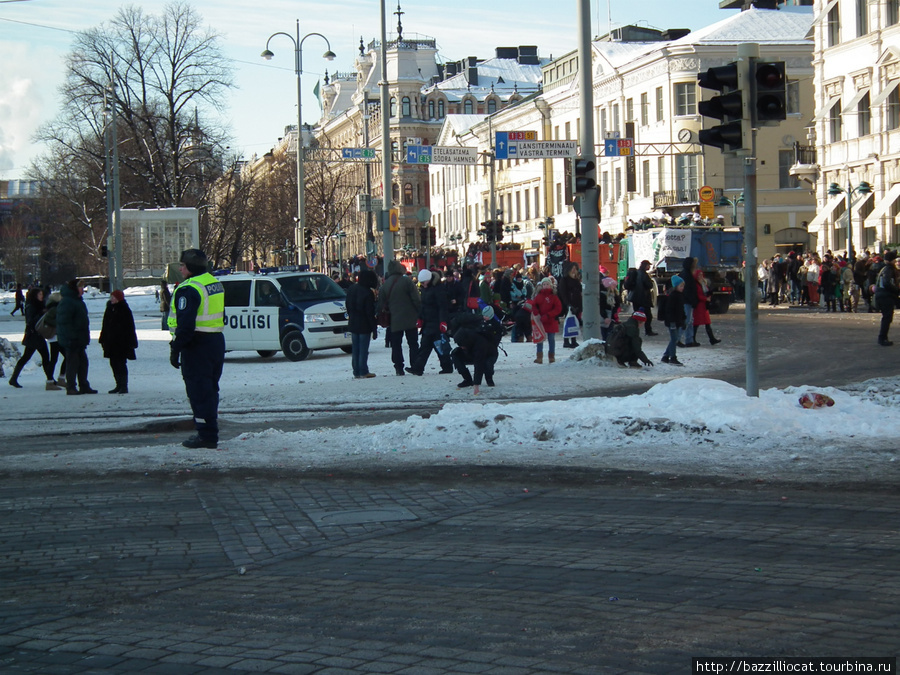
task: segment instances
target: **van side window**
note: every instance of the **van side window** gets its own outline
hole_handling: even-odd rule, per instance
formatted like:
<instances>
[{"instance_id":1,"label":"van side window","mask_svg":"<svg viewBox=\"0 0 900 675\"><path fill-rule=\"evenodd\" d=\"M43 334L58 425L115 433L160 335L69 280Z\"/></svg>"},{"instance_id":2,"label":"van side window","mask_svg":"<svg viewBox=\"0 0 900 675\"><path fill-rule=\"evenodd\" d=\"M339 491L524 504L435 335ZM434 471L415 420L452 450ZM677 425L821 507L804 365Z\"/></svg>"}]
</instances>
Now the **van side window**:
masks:
<instances>
[{"instance_id":1,"label":"van side window","mask_svg":"<svg viewBox=\"0 0 900 675\"><path fill-rule=\"evenodd\" d=\"M279 291L271 281L258 279L257 278L255 290L255 305L258 307L278 307L282 305L282 301Z\"/></svg>"},{"instance_id":2,"label":"van side window","mask_svg":"<svg viewBox=\"0 0 900 675\"><path fill-rule=\"evenodd\" d=\"M240 281L223 281L225 292L225 307L248 307L250 303L250 290L251 280L242 280Z\"/></svg>"}]
</instances>

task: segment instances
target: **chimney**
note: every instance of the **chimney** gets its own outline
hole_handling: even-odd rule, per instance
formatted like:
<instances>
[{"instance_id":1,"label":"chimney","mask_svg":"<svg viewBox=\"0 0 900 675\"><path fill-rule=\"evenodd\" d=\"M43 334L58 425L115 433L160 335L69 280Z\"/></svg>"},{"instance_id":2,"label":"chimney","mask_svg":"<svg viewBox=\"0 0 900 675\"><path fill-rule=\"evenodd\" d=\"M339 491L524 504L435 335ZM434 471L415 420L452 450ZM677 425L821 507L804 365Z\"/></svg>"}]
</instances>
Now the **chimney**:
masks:
<instances>
[{"instance_id":1,"label":"chimney","mask_svg":"<svg viewBox=\"0 0 900 675\"><path fill-rule=\"evenodd\" d=\"M467 60L468 61L467 76L467 81L470 86L478 86L478 79L477 58L473 56L469 56Z\"/></svg>"}]
</instances>

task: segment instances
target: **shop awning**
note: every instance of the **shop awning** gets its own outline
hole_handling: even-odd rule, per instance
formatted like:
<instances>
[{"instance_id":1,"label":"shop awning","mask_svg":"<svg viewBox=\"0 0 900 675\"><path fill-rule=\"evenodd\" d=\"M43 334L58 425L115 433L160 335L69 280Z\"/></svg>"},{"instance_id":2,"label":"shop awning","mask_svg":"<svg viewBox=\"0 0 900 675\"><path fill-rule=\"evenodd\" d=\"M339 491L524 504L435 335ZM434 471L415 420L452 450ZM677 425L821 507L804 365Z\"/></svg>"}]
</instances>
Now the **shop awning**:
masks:
<instances>
[{"instance_id":1,"label":"shop awning","mask_svg":"<svg viewBox=\"0 0 900 675\"><path fill-rule=\"evenodd\" d=\"M887 214L900 197L900 182L891 187L877 204L865 221L865 227L875 227L879 224L879 220Z\"/></svg>"},{"instance_id":2,"label":"shop awning","mask_svg":"<svg viewBox=\"0 0 900 675\"><path fill-rule=\"evenodd\" d=\"M829 98L814 116L812 121L815 122L825 118L829 114L831 110L841 97L840 95L836 95Z\"/></svg>"},{"instance_id":3,"label":"shop awning","mask_svg":"<svg viewBox=\"0 0 900 675\"><path fill-rule=\"evenodd\" d=\"M834 196L828 201L823 209L817 213L817 214L807 226L807 230L811 231L819 228L831 215L838 205L842 204L845 199L844 194Z\"/></svg>"},{"instance_id":4,"label":"shop awning","mask_svg":"<svg viewBox=\"0 0 900 675\"><path fill-rule=\"evenodd\" d=\"M854 96L842 110L844 114L850 113L854 114L857 113L857 104L869 93L870 89L866 87L856 92Z\"/></svg>"},{"instance_id":5,"label":"shop awning","mask_svg":"<svg viewBox=\"0 0 900 675\"><path fill-rule=\"evenodd\" d=\"M873 98L869 106L874 107L881 105L900 84L900 79L896 79L894 80L890 80L874 99Z\"/></svg>"}]
</instances>

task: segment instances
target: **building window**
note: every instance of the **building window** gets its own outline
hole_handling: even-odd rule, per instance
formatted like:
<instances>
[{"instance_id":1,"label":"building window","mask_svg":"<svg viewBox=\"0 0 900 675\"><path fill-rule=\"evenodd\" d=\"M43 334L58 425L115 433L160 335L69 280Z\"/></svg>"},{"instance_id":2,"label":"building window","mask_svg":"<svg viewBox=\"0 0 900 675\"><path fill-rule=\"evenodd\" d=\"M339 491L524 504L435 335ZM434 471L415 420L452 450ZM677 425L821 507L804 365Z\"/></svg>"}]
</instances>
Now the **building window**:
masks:
<instances>
[{"instance_id":1,"label":"building window","mask_svg":"<svg viewBox=\"0 0 900 675\"><path fill-rule=\"evenodd\" d=\"M540 191L537 186L534 190L534 212L536 217L540 217L541 212L540 205Z\"/></svg>"},{"instance_id":2,"label":"building window","mask_svg":"<svg viewBox=\"0 0 900 675\"><path fill-rule=\"evenodd\" d=\"M857 37L864 36L868 31L868 11L867 6L868 0L856 0L856 13Z\"/></svg>"},{"instance_id":3,"label":"building window","mask_svg":"<svg viewBox=\"0 0 900 675\"><path fill-rule=\"evenodd\" d=\"M657 159L657 191L661 192L665 191L666 187L665 176L665 168L666 158L663 156L659 156Z\"/></svg>"},{"instance_id":4,"label":"building window","mask_svg":"<svg viewBox=\"0 0 900 675\"><path fill-rule=\"evenodd\" d=\"M642 196L646 198L650 196L650 183L651 179L650 168L650 160L644 160L642 164L642 187L643 189Z\"/></svg>"},{"instance_id":5,"label":"building window","mask_svg":"<svg viewBox=\"0 0 900 675\"><path fill-rule=\"evenodd\" d=\"M614 104L612 107L612 114L611 121L612 131L617 132L621 130L620 121L620 113L618 104Z\"/></svg>"},{"instance_id":6,"label":"building window","mask_svg":"<svg viewBox=\"0 0 900 675\"><path fill-rule=\"evenodd\" d=\"M616 168L614 171L614 197L616 201L621 201L622 197L622 172L620 168Z\"/></svg>"},{"instance_id":7,"label":"building window","mask_svg":"<svg viewBox=\"0 0 900 675\"><path fill-rule=\"evenodd\" d=\"M858 103L856 111L858 124L858 136L864 136L871 134L871 118L870 95L868 91Z\"/></svg>"},{"instance_id":8,"label":"building window","mask_svg":"<svg viewBox=\"0 0 900 675\"><path fill-rule=\"evenodd\" d=\"M830 138L831 142L836 142L841 140L842 130L841 105L840 99L839 98L835 105L831 109L829 116L829 120Z\"/></svg>"},{"instance_id":9,"label":"building window","mask_svg":"<svg viewBox=\"0 0 900 675\"><path fill-rule=\"evenodd\" d=\"M675 115L678 116L696 115L696 85L691 82L689 83L677 83L674 85L675 107Z\"/></svg>"},{"instance_id":10,"label":"building window","mask_svg":"<svg viewBox=\"0 0 900 675\"><path fill-rule=\"evenodd\" d=\"M601 202L610 202L609 179L609 171L603 171L601 177Z\"/></svg>"},{"instance_id":11,"label":"building window","mask_svg":"<svg viewBox=\"0 0 900 675\"><path fill-rule=\"evenodd\" d=\"M435 102L434 100L430 100L429 102L428 100L428 111L429 119L435 119Z\"/></svg>"},{"instance_id":12,"label":"building window","mask_svg":"<svg viewBox=\"0 0 900 675\"><path fill-rule=\"evenodd\" d=\"M840 5L838 2L829 12L826 18L826 46L831 47L839 44L841 39L840 20Z\"/></svg>"},{"instance_id":13,"label":"building window","mask_svg":"<svg viewBox=\"0 0 900 675\"><path fill-rule=\"evenodd\" d=\"M411 103L409 97L403 97L401 104L402 110L402 117L411 117Z\"/></svg>"},{"instance_id":14,"label":"building window","mask_svg":"<svg viewBox=\"0 0 900 675\"><path fill-rule=\"evenodd\" d=\"M561 183L556 183L556 213L557 215L562 213L563 200L562 197L562 191L563 187Z\"/></svg>"},{"instance_id":15,"label":"building window","mask_svg":"<svg viewBox=\"0 0 900 675\"><path fill-rule=\"evenodd\" d=\"M640 101L641 117L641 125L646 127L649 123L649 97L648 93L642 93Z\"/></svg>"},{"instance_id":16,"label":"building window","mask_svg":"<svg viewBox=\"0 0 900 675\"><path fill-rule=\"evenodd\" d=\"M633 98L627 98L625 106L625 119L626 123L634 122L634 102Z\"/></svg>"},{"instance_id":17,"label":"building window","mask_svg":"<svg viewBox=\"0 0 900 675\"><path fill-rule=\"evenodd\" d=\"M892 26L900 22L900 0L886 0L885 7L885 26Z\"/></svg>"},{"instance_id":18,"label":"building window","mask_svg":"<svg viewBox=\"0 0 900 675\"><path fill-rule=\"evenodd\" d=\"M800 187L800 182L798 178L790 175L790 168L793 163L795 154L793 149L780 149L778 154L779 164L779 189L794 189Z\"/></svg>"},{"instance_id":19,"label":"building window","mask_svg":"<svg viewBox=\"0 0 900 675\"><path fill-rule=\"evenodd\" d=\"M414 200L413 187L411 183L404 183L404 205L408 206L412 206L414 204Z\"/></svg>"},{"instance_id":20,"label":"building window","mask_svg":"<svg viewBox=\"0 0 900 675\"><path fill-rule=\"evenodd\" d=\"M391 146L392 157L392 161L396 162L400 162L399 143L396 141L392 141Z\"/></svg>"},{"instance_id":21,"label":"building window","mask_svg":"<svg viewBox=\"0 0 900 675\"><path fill-rule=\"evenodd\" d=\"M684 154L675 156L676 166L676 188L681 199L694 198L700 186L699 181L699 164L697 155L692 155Z\"/></svg>"},{"instance_id":22,"label":"building window","mask_svg":"<svg viewBox=\"0 0 900 675\"><path fill-rule=\"evenodd\" d=\"M490 98L487 102L487 110L488 114L492 114L496 112L497 108L497 102L495 98Z\"/></svg>"},{"instance_id":23,"label":"building window","mask_svg":"<svg viewBox=\"0 0 900 675\"><path fill-rule=\"evenodd\" d=\"M885 130L892 130L900 128L900 87L895 87L886 100L885 121Z\"/></svg>"},{"instance_id":24,"label":"building window","mask_svg":"<svg viewBox=\"0 0 900 675\"><path fill-rule=\"evenodd\" d=\"M606 138L607 129L607 113L606 109L601 109L600 114L600 134L601 138Z\"/></svg>"},{"instance_id":25,"label":"building window","mask_svg":"<svg viewBox=\"0 0 900 675\"><path fill-rule=\"evenodd\" d=\"M571 123L566 121L565 126L565 140L571 140Z\"/></svg>"},{"instance_id":26,"label":"building window","mask_svg":"<svg viewBox=\"0 0 900 675\"><path fill-rule=\"evenodd\" d=\"M664 118L664 112L663 89L662 87L657 87L655 91L656 113L656 122L662 122Z\"/></svg>"},{"instance_id":27,"label":"building window","mask_svg":"<svg viewBox=\"0 0 900 675\"><path fill-rule=\"evenodd\" d=\"M464 102L464 114L473 114L474 108L472 99L466 99Z\"/></svg>"},{"instance_id":28,"label":"building window","mask_svg":"<svg viewBox=\"0 0 900 675\"><path fill-rule=\"evenodd\" d=\"M395 97L391 97L390 102L390 116L391 118L396 117L396 99Z\"/></svg>"},{"instance_id":29,"label":"building window","mask_svg":"<svg viewBox=\"0 0 900 675\"><path fill-rule=\"evenodd\" d=\"M529 197L529 192L526 188L523 198L524 208L523 220L528 221L531 217L531 203ZM517 198L518 201L518 195Z\"/></svg>"},{"instance_id":30,"label":"building window","mask_svg":"<svg viewBox=\"0 0 900 675\"><path fill-rule=\"evenodd\" d=\"M445 103L443 99L439 100L438 101L438 119L443 119L445 116Z\"/></svg>"},{"instance_id":31,"label":"building window","mask_svg":"<svg viewBox=\"0 0 900 675\"><path fill-rule=\"evenodd\" d=\"M800 84L799 80L788 80L786 83L786 114L800 114Z\"/></svg>"}]
</instances>

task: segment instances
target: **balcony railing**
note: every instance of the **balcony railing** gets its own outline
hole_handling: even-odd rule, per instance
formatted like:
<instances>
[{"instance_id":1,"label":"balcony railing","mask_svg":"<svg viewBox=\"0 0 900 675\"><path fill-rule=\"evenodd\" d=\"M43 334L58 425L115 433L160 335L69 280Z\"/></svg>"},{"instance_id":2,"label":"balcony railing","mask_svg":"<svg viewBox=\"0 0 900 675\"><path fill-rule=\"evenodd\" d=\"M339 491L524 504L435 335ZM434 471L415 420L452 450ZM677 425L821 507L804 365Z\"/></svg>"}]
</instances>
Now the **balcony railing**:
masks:
<instances>
[{"instance_id":1,"label":"balcony railing","mask_svg":"<svg viewBox=\"0 0 900 675\"><path fill-rule=\"evenodd\" d=\"M698 189L690 188L681 188L683 189L667 190L653 193L653 205L654 209L676 206L691 206L699 204L699 196ZM714 188L714 201L718 202L723 194L722 188Z\"/></svg>"},{"instance_id":2,"label":"balcony railing","mask_svg":"<svg viewBox=\"0 0 900 675\"><path fill-rule=\"evenodd\" d=\"M794 159L794 164L801 165L814 165L817 163L815 146L808 146L802 145L798 142L795 142L794 147L795 156Z\"/></svg>"}]
</instances>

